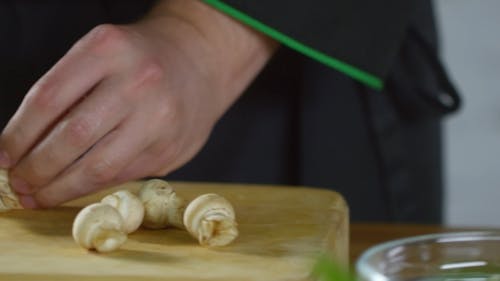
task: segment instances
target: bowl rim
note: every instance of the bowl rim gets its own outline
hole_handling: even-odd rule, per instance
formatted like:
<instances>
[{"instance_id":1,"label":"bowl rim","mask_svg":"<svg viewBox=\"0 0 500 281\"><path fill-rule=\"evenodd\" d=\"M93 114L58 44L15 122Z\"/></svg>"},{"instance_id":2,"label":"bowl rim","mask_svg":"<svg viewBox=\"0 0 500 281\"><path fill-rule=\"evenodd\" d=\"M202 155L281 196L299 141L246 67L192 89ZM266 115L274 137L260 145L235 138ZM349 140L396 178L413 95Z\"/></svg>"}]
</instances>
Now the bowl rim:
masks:
<instances>
[{"instance_id":1,"label":"bowl rim","mask_svg":"<svg viewBox=\"0 0 500 281\"><path fill-rule=\"evenodd\" d=\"M367 261L375 254L406 244L410 244L423 243L432 241L436 241L443 243L447 243L469 241L477 241L484 240L485 237L494 238L486 240L500 240L500 230L486 230L484 231L471 231L449 232L434 233L414 236L392 240L380 243L373 246L364 251L355 263L355 270L357 275L361 280L382 281L389 281L389 278L377 271L374 267L369 265ZM369 275L370 279L366 279Z\"/></svg>"}]
</instances>

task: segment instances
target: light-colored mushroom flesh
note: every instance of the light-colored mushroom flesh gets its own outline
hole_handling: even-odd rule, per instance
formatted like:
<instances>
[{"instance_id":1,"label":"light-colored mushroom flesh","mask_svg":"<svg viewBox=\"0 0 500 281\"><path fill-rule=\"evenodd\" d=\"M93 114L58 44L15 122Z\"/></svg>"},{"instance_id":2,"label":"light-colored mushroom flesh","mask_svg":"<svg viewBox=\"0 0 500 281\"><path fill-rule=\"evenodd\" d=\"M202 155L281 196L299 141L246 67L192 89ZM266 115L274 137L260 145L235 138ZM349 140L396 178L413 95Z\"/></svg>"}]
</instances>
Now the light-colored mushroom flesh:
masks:
<instances>
[{"instance_id":1,"label":"light-colored mushroom flesh","mask_svg":"<svg viewBox=\"0 0 500 281\"><path fill-rule=\"evenodd\" d=\"M131 233L135 231L139 228L142 223L144 216L144 207L140 199L135 195L129 191L125 190L120 190L103 198L101 202L109 205L113 207L118 210L122 217L124 221L124 230L127 234Z\"/></svg>"},{"instance_id":2,"label":"light-colored mushroom flesh","mask_svg":"<svg viewBox=\"0 0 500 281\"><path fill-rule=\"evenodd\" d=\"M13 209L21 209L22 207L17 196L13 191L9 183L9 179L7 170L1 169L0 170L0 212L5 211L7 211Z\"/></svg>"},{"instance_id":3,"label":"light-colored mushroom flesh","mask_svg":"<svg viewBox=\"0 0 500 281\"><path fill-rule=\"evenodd\" d=\"M206 194L198 197L187 206L183 219L184 224L189 233L198 240L201 245L206 246L223 246L229 244L238 236L238 232L234 209L228 200L216 194Z\"/></svg>"},{"instance_id":4,"label":"light-colored mushroom flesh","mask_svg":"<svg viewBox=\"0 0 500 281\"><path fill-rule=\"evenodd\" d=\"M182 229L184 228L183 221L182 221L186 203L184 199L180 198L174 191L172 187L165 181L158 179L153 179L144 183L140 190L138 195L144 206L145 210L143 225L148 228L155 229L165 228L171 226Z\"/></svg>"},{"instance_id":5,"label":"light-colored mushroom flesh","mask_svg":"<svg viewBox=\"0 0 500 281\"><path fill-rule=\"evenodd\" d=\"M74 240L83 248L100 252L109 252L118 249L127 239L127 235L124 230L124 221L118 210L111 206L103 203L95 203L90 205L89 205L80 211L74 220L72 232Z\"/></svg>"}]
</instances>

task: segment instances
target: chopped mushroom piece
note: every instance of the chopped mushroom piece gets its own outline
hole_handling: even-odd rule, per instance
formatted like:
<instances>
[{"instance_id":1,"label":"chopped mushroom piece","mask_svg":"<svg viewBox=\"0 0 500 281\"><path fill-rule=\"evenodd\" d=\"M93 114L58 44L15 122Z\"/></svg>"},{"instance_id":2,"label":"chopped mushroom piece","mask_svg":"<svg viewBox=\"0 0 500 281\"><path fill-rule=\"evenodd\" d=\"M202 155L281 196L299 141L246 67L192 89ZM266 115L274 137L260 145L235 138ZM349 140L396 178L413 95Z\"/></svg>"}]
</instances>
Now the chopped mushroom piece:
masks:
<instances>
[{"instance_id":1,"label":"chopped mushroom piece","mask_svg":"<svg viewBox=\"0 0 500 281\"><path fill-rule=\"evenodd\" d=\"M22 207L17 196L10 187L8 173L5 169L0 169L0 212L5 211L7 211L13 209L21 209Z\"/></svg>"}]
</instances>

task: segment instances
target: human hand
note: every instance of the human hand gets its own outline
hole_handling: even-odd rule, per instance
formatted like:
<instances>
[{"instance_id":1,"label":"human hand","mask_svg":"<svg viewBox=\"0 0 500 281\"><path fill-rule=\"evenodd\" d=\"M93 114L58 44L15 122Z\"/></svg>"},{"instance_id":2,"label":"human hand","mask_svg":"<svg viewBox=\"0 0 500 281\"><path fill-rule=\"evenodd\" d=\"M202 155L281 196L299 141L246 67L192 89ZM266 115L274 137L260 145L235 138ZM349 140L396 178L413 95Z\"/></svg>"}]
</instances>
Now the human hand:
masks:
<instances>
[{"instance_id":1,"label":"human hand","mask_svg":"<svg viewBox=\"0 0 500 281\"><path fill-rule=\"evenodd\" d=\"M214 124L264 65L274 49L274 43L196 1L177 0L163 2L145 19L135 24L125 26L101 25L79 40L62 59L33 86L0 137L0 149L7 157L0 166L10 169L11 184L20 196L21 203L28 208L53 206L114 184L147 176L162 176L179 167L192 158L205 142Z\"/></svg>"}]
</instances>

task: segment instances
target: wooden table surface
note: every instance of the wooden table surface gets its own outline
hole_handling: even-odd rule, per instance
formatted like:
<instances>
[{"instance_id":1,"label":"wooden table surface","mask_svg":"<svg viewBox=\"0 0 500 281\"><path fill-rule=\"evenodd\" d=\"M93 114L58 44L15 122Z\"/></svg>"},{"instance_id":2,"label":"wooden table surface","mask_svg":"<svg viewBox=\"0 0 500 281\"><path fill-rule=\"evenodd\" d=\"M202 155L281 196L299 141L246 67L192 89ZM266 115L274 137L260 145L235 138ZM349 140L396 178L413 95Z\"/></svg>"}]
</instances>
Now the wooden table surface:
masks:
<instances>
[{"instance_id":1,"label":"wooden table surface","mask_svg":"<svg viewBox=\"0 0 500 281\"><path fill-rule=\"evenodd\" d=\"M350 227L350 261L353 266L355 262L364 251L370 247L376 244L396 239L419 235L437 233L459 231L490 230L498 230L500 229L486 228L469 228L465 227L459 228L452 228L435 225L403 224L352 223Z\"/></svg>"}]
</instances>

